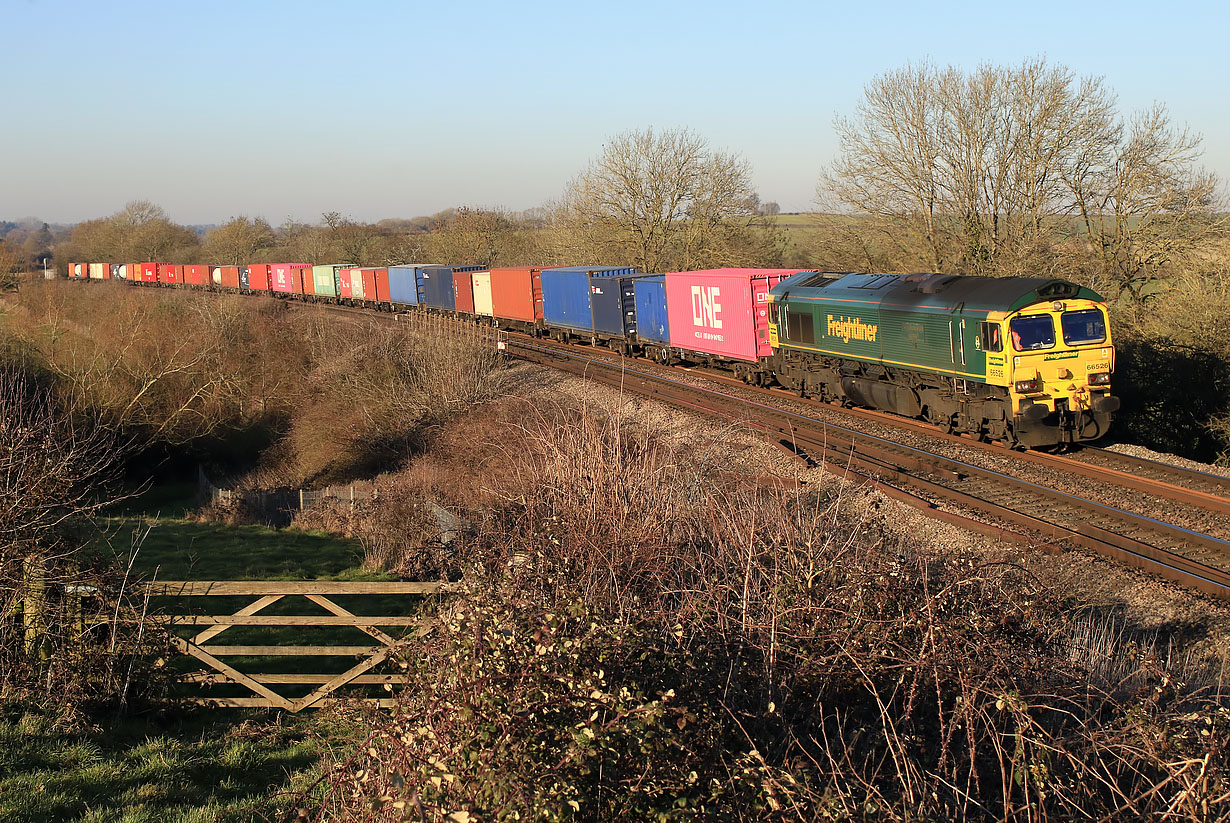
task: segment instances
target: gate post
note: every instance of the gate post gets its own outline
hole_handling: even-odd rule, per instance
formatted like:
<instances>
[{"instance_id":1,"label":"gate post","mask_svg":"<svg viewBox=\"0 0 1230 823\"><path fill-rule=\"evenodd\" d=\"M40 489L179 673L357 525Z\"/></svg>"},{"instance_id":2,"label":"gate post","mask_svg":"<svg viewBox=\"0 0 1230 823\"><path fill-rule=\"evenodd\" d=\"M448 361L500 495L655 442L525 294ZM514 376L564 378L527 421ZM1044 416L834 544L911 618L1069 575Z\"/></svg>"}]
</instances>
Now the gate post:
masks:
<instances>
[{"instance_id":1,"label":"gate post","mask_svg":"<svg viewBox=\"0 0 1230 823\"><path fill-rule=\"evenodd\" d=\"M33 658L37 652L40 659L45 656L46 650L41 648L43 636L45 632L46 588L46 568L43 559L37 556L31 556L26 558L23 564L23 573L25 594L23 600L23 622L25 651L28 658Z\"/></svg>"}]
</instances>

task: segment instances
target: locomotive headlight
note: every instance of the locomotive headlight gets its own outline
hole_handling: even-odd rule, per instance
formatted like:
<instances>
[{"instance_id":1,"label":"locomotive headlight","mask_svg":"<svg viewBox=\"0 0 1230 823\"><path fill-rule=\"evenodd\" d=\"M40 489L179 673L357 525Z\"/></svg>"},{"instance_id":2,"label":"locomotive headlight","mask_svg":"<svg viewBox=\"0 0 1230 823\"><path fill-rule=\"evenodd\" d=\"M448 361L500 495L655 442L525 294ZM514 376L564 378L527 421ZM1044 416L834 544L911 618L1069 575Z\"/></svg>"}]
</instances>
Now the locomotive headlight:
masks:
<instances>
[{"instance_id":1,"label":"locomotive headlight","mask_svg":"<svg viewBox=\"0 0 1230 823\"><path fill-rule=\"evenodd\" d=\"M1039 381L1036 379L1032 379L1028 380L1020 380L1015 382L1015 390L1019 393L1024 393L1037 392L1039 389Z\"/></svg>"},{"instance_id":2,"label":"locomotive headlight","mask_svg":"<svg viewBox=\"0 0 1230 823\"><path fill-rule=\"evenodd\" d=\"M1109 372L1097 372L1089 374L1089 384L1095 386L1109 385L1111 381L1111 376Z\"/></svg>"}]
</instances>

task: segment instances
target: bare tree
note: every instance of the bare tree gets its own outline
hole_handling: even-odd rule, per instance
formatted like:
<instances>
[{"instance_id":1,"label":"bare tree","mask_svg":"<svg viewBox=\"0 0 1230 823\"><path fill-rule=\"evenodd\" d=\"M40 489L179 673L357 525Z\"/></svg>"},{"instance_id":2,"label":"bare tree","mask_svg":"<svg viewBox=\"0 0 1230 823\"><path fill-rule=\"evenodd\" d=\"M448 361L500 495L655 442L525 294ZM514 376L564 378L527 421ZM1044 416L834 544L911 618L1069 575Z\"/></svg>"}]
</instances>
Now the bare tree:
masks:
<instances>
[{"instance_id":1,"label":"bare tree","mask_svg":"<svg viewBox=\"0 0 1230 823\"><path fill-rule=\"evenodd\" d=\"M514 237L519 232L519 227L503 208L480 208L463 206L449 211L448 217L438 221L426 239L423 246L429 257L449 261L453 263L493 266L509 257Z\"/></svg>"},{"instance_id":2,"label":"bare tree","mask_svg":"<svg viewBox=\"0 0 1230 823\"><path fill-rule=\"evenodd\" d=\"M1024 273L1047 261L1068 238L1066 215L1079 214L1082 234L1095 250L1100 285L1141 298L1147 285L1179 252L1222 228L1224 222L1214 217L1214 176L1194 170L1200 139L1172 128L1162 106L1137 117L1126 129L1116 113L1116 100L1101 78L1077 78L1071 70L1035 58L1013 68L985 65L970 74L951 67L942 71L928 63L909 65L872 80L855 115L835 121L842 153L820 180L821 201L883 218L920 251L918 262L935 270L977 273Z\"/></svg>"},{"instance_id":3,"label":"bare tree","mask_svg":"<svg viewBox=\"0 0 1230 823\"><path fill-rule=\"evenodd\" d=\"M1134 117L1128 126L1061 168L1072 198L1072 209L1079 214L1082 230L1098 258L1102 288L1140 300L1148 296L1171 263L1226 233L1227 219L1217 198L1218 177L1193 165L1200 155L1200 137L1172 126L1167 110L1160 104Z\"/></svg>"},{"instance_id":4,"label":"bare tree","mask_svg":"<svg viewBox=\"0 0 1230 823\"><path fill-rule=\"evenodd\" d=\"M14 249L10 248L6 241L0 241L0 293L17 289L19 278L16 270L21 255Z\"/></svg>"},{"instance_id":5,"label":"bare tree","mask_svg":"<svg viewBox=\"0 0 1230 823\"><path fill-rule=\"evenodd\" d=\"M342 216L338 211L324 213L321 218L329 230L329 234L333 244L340 254L342 260L360 265L369 265L378 262L374 254L377 250L378 240L380 233L376 228L368 224L360 223Z\"/></svg>"},{"instance_id":6,"label":"bare tree","mask_svg":"<svg viewBox=\"0 0 1230 823\"><path fill-rule=\"evenodd\" d=\"M274 232L264 217L252 219L244 216L234 218L206 234L203 251L209 260L237 265L252 261L258 252L272 247L274 243Z\"/></svg>"},{"instance_id":7,"label":"bare tree","mask_svg":"<svg viewBox=\"0 0 1230 823\"><path fill-rule=\"evenodd\" d=\"M842 154L822 178L820 192L822 200L831 195L841 205L893 220L917 232L926 245L926 265L938 271L944 268L948 238L947 207L939 160L943 142L941 128L943 113L941 103L934 91L939 79L933 65L908 65L877 78L864 88L864 98L853 118L839 118L834 122Z\"/></svg>"},{"instance_id":8,"label":"bare tree","mask_svg":"<svg viewBox=\"0 0 1230 823\"><path fill-rule=\"evenodd\" d=\"M600 156L570 184L563 203L564 220L581 244L595 257L630 261L645 271L659 271L669 267L686 268L721 259L732 222L756 217L748 163L738 155L711 150L704 138L686 129L656 132L651 128L617 135L605 145Z\"/></svg>"}]
</instances>

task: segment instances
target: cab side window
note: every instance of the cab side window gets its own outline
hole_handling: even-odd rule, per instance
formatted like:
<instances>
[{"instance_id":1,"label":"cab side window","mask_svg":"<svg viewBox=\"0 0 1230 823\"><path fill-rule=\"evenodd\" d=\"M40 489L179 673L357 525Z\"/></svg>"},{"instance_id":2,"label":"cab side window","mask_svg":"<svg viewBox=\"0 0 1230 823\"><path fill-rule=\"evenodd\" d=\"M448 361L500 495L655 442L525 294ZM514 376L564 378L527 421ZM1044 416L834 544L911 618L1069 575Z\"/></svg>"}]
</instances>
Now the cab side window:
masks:
<instances>
[{"instance_id":1,"label":"cab side window","mask_svg":"<svg viewBox=\"0 0 1230 823\"><path fill-rule=\"evenodd\" d=\"M1001 329L998 323L982 322L980 325L980 336L981 348L986 352L999 352L1003 351L1003 343L1001 335Z\"/></svg>"}]
</instances>

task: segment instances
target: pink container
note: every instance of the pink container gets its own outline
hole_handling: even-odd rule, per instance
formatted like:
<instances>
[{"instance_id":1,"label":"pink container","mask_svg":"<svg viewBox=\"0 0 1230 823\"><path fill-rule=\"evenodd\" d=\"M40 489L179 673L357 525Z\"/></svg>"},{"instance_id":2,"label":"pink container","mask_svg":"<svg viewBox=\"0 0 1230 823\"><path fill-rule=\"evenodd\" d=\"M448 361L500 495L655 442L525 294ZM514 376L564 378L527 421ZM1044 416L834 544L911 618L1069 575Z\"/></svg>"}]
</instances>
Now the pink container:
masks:
<instances>
[{"instance_id":1,"label":"pink container","mask_svg":"<svg viewBox=\"0 0 1230 823\"><path fill-rule=\"evenodd\" d=\"M304 293L302 273L307 264L298 264L283 263L272 265L271 280L273 292L294 293L299 294Z\"/></svg>"},{"instance_id":2,"label":"pink container","mask_svg":"<svg viewBox=\"0 0 1230 823\"><path fill-rule=\"evenodd\" d=\"M751 269L729 268L669 273L665 274L670 342L672 347L728 358L753 362L772 353L768 335L767 294L779 281L800 271L793 269Z\"/></svg>"}]
</instances>

